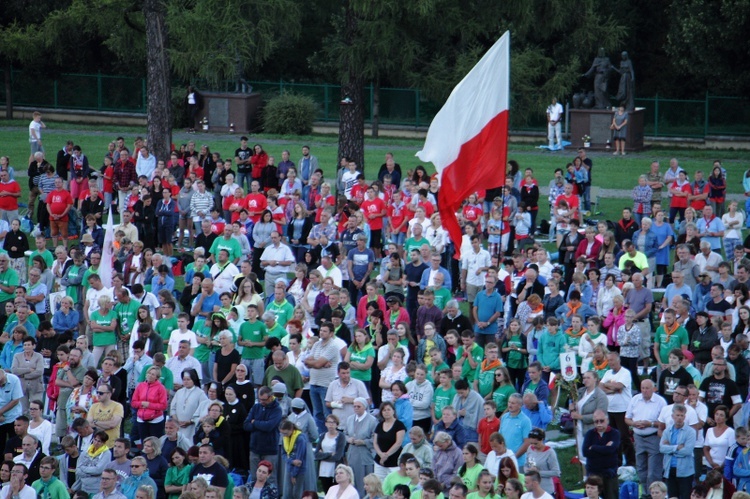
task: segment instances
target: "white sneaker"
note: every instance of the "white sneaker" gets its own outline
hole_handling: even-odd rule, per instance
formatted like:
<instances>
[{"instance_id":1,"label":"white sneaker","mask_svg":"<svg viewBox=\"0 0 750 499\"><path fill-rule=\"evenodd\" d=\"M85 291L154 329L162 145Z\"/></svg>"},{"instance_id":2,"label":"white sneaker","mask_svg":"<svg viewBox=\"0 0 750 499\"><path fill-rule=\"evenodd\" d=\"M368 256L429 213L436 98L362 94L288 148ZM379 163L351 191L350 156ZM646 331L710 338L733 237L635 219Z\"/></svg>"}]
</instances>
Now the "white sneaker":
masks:
<instances>
[{"instance_id":1,"label":"white sneaker","mask_svg":"<svg viewBox=\"0 0 750 499\"><path fill-rule=\"evenodd\" d=\"M619 154L616 150L614 153L613 151L613 155L616 156Z\"/></svg>"}]
</instances>

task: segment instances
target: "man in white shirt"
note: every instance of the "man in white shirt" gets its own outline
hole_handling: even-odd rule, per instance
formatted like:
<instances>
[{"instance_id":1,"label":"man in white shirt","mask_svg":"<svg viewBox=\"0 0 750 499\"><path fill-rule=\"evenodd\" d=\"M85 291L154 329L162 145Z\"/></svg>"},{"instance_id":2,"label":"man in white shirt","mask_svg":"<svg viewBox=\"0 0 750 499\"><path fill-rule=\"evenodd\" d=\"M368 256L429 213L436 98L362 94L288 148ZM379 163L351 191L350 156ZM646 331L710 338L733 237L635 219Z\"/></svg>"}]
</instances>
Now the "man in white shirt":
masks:
<instances>
[{"instance_id":1,"label":"man in white shirt","mask_svg":"<svg viewBox=\"0 0 750 499\"><path fill-rule=\"evenodd\" d=\"M333 280L334 287L339 290L342 285L342 272L333 262L329 253L323 253L321 256L321 265L317 268L324 280L329 277Z\"/></svg>"},{"instance_id":2,"label":"man in white shirt","mask_svg":"<svg viewBox=\"0 0 750 499\"><path fill-rule=\"evenodd\" d=\"M31 163L34 159L34 154L37 152L45 152L42 144L41 129L46 128L46 126L42 120L42 116L40 112L36 111L33 114L33 118L29 125L30 158L28 163Z\"/></svg>"},{"instance_id":3,"label":"man in white shirt","mask_svg":"<svg viewBox=\"0 0 750 499\"><path fill-rule=\"evenodd\" d=\"M357 179L360 172L357 171L357 165L355 161L349 161L347 164L347 170L343 174L341 178L344 189L343 193L348 200L352 199L351 191L353 186L357 183Z\"/></svg>"},{"instance_id":4,"label":"man in white shirt","mask_svg":"<svg viewBox=\"0 0 750 499\"><path fill-rule=\"evenodd\" d=\"M178 328L172 331L169 338L167 352L171 358L179 349L180 343L185 340L189 342L189 354L193 355L195 350L198 346L197 337L194 332L188 329L189 322L189 315L186 313L180 313L177 320Z\"/></svg>"},{"instance_id":5,"label":"man in white shirt","mask_svg":"<svg viewBox=\"0 0 750 499\"><path fill-rule=\"evenodd\" d=\"M622 368L619 352L610 352L607 357L610 368L604 375L599 386L607 395L608 401L608 415L613 427L617 429L621 435L628 435L629 429L625 422L625 416L632 397L632 378L629 370ZM628 466L635 466L635 454L632 442L627 438L621 438L620 461L624 453Z\"/></svg>"},{"instance_id":6,"label":"man in white shirt","mask_svg":"<svg viewBox=\"0 0 750 499\"><path fill-rule=\"evenodd\" d=\"M700 242L700 251L693 260L698 267L700 274L707 272L711 278L712 282L717 282L719 278L718 270L718 266L723 260L721 255L711 250L711 244L706 240Z\"/></svg>"},{"instance_id":7,"label":"man in white shirt","mask_svg":"<svg viewBox=\"0 0 750 499\"><path fill-rule=\"evenodd\" d=\"M478 235L472 235L470 239L471 243L471 250L465 254L462 254L461 277L461 289L466 291L468 300L471 307L477 295L484 287L484 280L487 271L491 264L491 257L488 251L482 248Z\"/></svg>"},{"instance_id":8,"label":"man in white shirt","mask_svg":"<svg viewBox=\"0 0 750 499\"><path fill-rule=\"evenodd\" d=\"M139 283L134 283L131 289L132 295L132 299L138 301L142 305L148 307L150 313L155 322L156 319L156 310L161 306L159 301L153 293L145 291L143 285Z\"/></svg>"},{"instance_id":9,"label":"man in white shirt","mask_svg":"<svg viewBox=\"0 0 750 499\"><path fill-rule=\"evenodd\" d=\"M86 298L84 308L84 313L86 322L90 321L90 316L100 308L98 301L101 296L107 296L111 299L113 299L113 289L104 287L100 277L98 274L91 274L88 278L88 280L90 287L86 293Z\"/></svg>"},{"instance_id":10,"label":"man in white shirt","mask_svg":"<svg viewBox=\"0 0 750 499\"><path fill-rule=\"evenodd\" d=\"M367 399L369 405L369 396L366 387L362 381L352 378L350 365L345 362L340 362L337 367L338 373L338 378L333 381L328 387L325 398L326 407L332 410L332 413L339 418L339 421L345 422L349 416L354 415L354 401L359 397ZM343 423L339 426L343 429Z\"/></svg>"},{"instance_id":11,"label":"man in white shirt","mask_svg":"<svg viewBox=\"0 0 750 499\"><path fill-rule=\"evenodd\" d=\"M280 278L286 278L287 273L291 271L291 267L295 261L294 255L289 247L281 243L281 235L276 231L272 231L270 237L272 243L265 248L261 257L261 266L265 271L265 294L267 297L273 295L275 283Z\"/></svg>"},{"instance_id":12,"label":"man in white shirt","mask_svg":"<svg viewBox=\"0 0 750 499\"><path fill-rule=\"evenodd\" d=\"M554 265L549 261L547 251L543 247L535 251L536 263L539 270L539 275L548 281L552 278L552 270L554 269Z\"/></svg>"},{"instance_id":13,"label":"man in white shirt","mask_svg":"<svg viewBox=\"0 0 750 499\"><path fill-rule=\"evenodd\" d=\"M551 103L546 112L548 127L549 150L562 150L562 132L561 123L563 115L563 107L557 100L554 96ZM553 142L556 138L557 145L555 146Z\"/></svg>"},{"instance_id":14,"label":"man in white shirt","mask_svg":"<svg viewBox=\"0 0 750 499\"><path fill-rule=\"evenodd\" d=\"M333 340L333 324L325 322L320 326L319 333L320 341L316 342L309 355L304 362L310 371L310 394L312 401L315 421L321 435L327 431L325 427L325 419L332 411L326 406L325 399L328 387L334 380L336 376L336 367L341 354Z\"/></svg>"},{"instance_id":15,"label":"man in white shirt","mask_svg":"<svg viewBox=\"0 0 750 499\"><path fill-rule=\"evenodd\" d=\"M127 238L131 241L139 240L137 227L131 223L132 218L132 214L129 210L124 210L121 215L121 219L122 223L116 226L115 227L115 232L122 230Z\"/></svg>"},{"instance_id":16,"label":"man in white shirt","mask_svg":"<svg viewBox=\"0 0 750 499\"><path fill-rule=\"evenodd\" d=\"M0 491L0 496L4 499L36 499L37 497L36 491L30 486L25 483L28 477L28 470L25 465L17 463L13 466L10 477L10 481L3 485Z\"/></svg>"},{"instance_id":17,"label":"man in white shirt","mask_svg":"<svg viewBox=\"0 0 750 499\"><path fill-rule=\"evenodd\" d=\"M519 469L517 459L514 452L511 451L507 448L504 437L499 432L495 432L489 435L489 443L491 450L487 455L485 461L485 469L499 469L499 464L503 457L509 457L513 462L516 468Z\"/></svg>"},{"instance_id":18,"label":"man in white shirt","mask_svg":"<svg viewBox=\"0 0 750 499\"><path fill-rule=\"evenodd\" d=\"M524 493L521 497L521 499L553 499L553 497L542 488L540 483L541 479L539 472L534 470L525 472L525 481L524 486L528 492Z\"/></svg>"},{"instance_id":19,"label":"man in white shirt","mask_svg":"<svg viewBox=\"0 0 750 499\"><path fill-rule=\"evenodd\" d=\"M655 384L649 379L641 381L641 393L636 395L632 398L625 415L625 423L632 428L635 436L636 464L640 483L645 484L644 490L649 490L652 482L661 480L662 458L659 448L659 425L657 421L658 416L667 405L663 397L655 393Z\"/></svg>"},{"instance_id":20,"label":"man in white shirt","mask_svg":"<svg viewBox=\"0 0 750 499\"><path fill-rule=\"evenodd\" d=\"M214 280L214 290L220 295L225 292L232 292L234 284L234 279L240 272L238 268L229 259L229 251L224 248L219 250L217 257L217 262L211 267L210 272L211 275Z\"/></svg>"},{"instance_id":21,"label":"man in white shirt","mask_svg":"<svg viewBox=\"0 0 750 499\"><path fill-rule=\"evenodd\" d=\"M153 178L156 166L156 157L149 153L148 147L144 146L140 148L136 162L136 172L139 177L143 176L147 177L150 182Z\"/></svg>"},{"instance_id":22,"label":"man in white shirt","mask_svg":"<svg viewBox=\"0 0 750 499\"><path fill-rule=\"evenodd\" d=\"M195 369L200 379L202 378L202 370L200 362L196 358L192 356L193 348L190 340L183 339L179 341L176 355L169 358L164 366L171 371L173 376L173 384L175 392L182 387L182 374L185 369ZM173 334L177 332L176 330Z\"/></svg>"}]
</instances>

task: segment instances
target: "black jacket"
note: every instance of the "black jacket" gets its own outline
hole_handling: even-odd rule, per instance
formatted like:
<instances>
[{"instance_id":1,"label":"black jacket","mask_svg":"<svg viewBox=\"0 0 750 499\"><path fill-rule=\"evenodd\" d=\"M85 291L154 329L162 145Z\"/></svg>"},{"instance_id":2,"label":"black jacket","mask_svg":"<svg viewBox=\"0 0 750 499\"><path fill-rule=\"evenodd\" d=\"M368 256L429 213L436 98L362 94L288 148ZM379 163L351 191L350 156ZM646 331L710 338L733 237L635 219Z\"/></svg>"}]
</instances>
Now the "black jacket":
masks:
<instances>
[{"instance_id":1,"label":"black jacket","mask_svg":"<svg viewBox=\"0 0 750 499\"><path fill-rule=\"evenodd\" d=\"M307 239L311 230L313 226L313 217L309 216L304 219L300 240L298 244L303 245L307 244ZM294 232L294 226L293 221L287 224L287 237L290 242L293 238Z\"/></svg>"}]
</instances>

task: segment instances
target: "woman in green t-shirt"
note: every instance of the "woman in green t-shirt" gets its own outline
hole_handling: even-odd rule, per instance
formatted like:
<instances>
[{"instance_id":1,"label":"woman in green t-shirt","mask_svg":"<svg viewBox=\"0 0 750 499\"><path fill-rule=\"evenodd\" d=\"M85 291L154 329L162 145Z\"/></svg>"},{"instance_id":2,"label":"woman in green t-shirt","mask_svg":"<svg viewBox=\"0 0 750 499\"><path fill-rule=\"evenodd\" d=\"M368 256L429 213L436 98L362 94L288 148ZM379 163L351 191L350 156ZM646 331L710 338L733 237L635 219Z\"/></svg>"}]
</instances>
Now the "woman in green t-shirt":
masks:
<instances>
[{"instance_id":1,"label":"woman in green t-shirt","mask_svg":"<svg viewBox=\"0 0 750 499\"><path fill-rule=\"evenodd\" d=\"M516 391L512 384L508 369L505 367L500 367L495 370L492 393L485 397L488 401L490 398L497 404L497 413L498 417L507 410L508 399L510 395L516 392Z\"/></svg>"},{"instance_id":2,"label":"woman in green t-shirt","mask_svg":"<svg viewBox=\"0 0 750 499\"><path fill-rule=\"evenodd\" d=\"M167 499L178 499L182 492L183 487L190 482L189 476L192 469L192 465L188 461L187 453L181 447L176 447L172 452L169 458L173 466L168 468L164 481L164 487L167 494Z\"/></svg>"},{"instance_id":3,"label":"woman in green t-shirt","mask_svg":"<svg viewBox=\"0 0 750 499\"><path fill-rule=\"evenodd\" d=\"M478 460L479 449L474 444L469 443L464 446L463 451L464 464L458 469L458 476L462 479L464 484L471 493L477 490L477 484L480 473L484 469L482 464Z\"/></svg>"},{"instance_id":4,"label":"woman in green t-shirt","mask_svg":"<svg viewBox=\"0 0 750 499\"><path fill-rule=\"evenodd\" d=\"M526 336L522 332L522 327L521 322L517 319L512 319L509 324L509 328L505 333L505 337L502 347L502 352L506 359L506 363L510 372L512 384L520 389L524 381L526 370L528 366L528 356Z\"/></svg>"},{"instance_id":5,"label":"woman in green t-shirt","mask_svg":"<svg viewBox=\"0 0 750 499\"><path fill-rule=\"evenodd\" d=\"M491 472L483 468L479 475L477 483L477 491L470 493L467 497L467 499L500 499L499 495L495 494L494 486L495 478Z\"/></svg>"},{"instance_id":6,"label":"woman in green t-shirt","mask_svg":"<svg viewBox=\"0 0 750 499\"><path fill-rule=\"evenodd\" d=\"M369 392L372 375L372 368L375 358L375 351L370 340L369 334L363 328L356 328L354 335L354 343L348 348L345 360L350 364L351 370L351 377L362 381L367 387Z\"/></svg>"},{"instance_id":7,"label":"woman in green t-shirt","mask_svg":"<svg viewBox=\"0 0 750 499\"><path fill-rule=\"evenodd\" d=\"M100 357L110 351L116 349L117 338L116 334L117 320L117 316L112 307L112 299L108 296L101 296L98 300L99 309L90 315L90 327L93 334L93 353L94 365L98 365Z\"/></svg>"}]
</instances>

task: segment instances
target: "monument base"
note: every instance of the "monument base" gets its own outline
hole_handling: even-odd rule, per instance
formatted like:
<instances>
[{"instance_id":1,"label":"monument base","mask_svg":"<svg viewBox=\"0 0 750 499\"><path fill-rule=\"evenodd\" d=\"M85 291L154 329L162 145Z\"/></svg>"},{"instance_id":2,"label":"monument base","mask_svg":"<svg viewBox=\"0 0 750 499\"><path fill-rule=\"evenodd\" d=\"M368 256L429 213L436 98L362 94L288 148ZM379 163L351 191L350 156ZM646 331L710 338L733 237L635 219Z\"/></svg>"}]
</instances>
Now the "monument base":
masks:
<instances>
[{"instance_id":1,"label":"monument base","mask_svg":"<svg viewBox=\"0 0 750 499\"><path fill-rule=\"evenodd\" d=\"M209 123L208 131L215 132L230 132L245 133L250 132L259 127L259 111L261 104L261 93L254 92L249 94L235 93L204 92L202 95L204 100L203 107L195 117L196 122L192 126L198 131L202 130L201 120L206 117Z\"/></svg>"},{"instance_id":2,"label":"monument base","mask_svg":"<svg viewBox=\"0 0 750 499\"><path fill-rule=\"evenodd\" d=\"M614 150L613 131L609 129L615 113L610 109L570 109L569 113L570 119L571 143L574 148L584 147L583 137L587 135L591 137L590 145L588 149L598 151L607 149L607 141L610 141L611 149ZM638 108L628 113L627 135L625 147L626 151L640 151L644 149L644 108Z\"/></svg>"}]
</instances>

